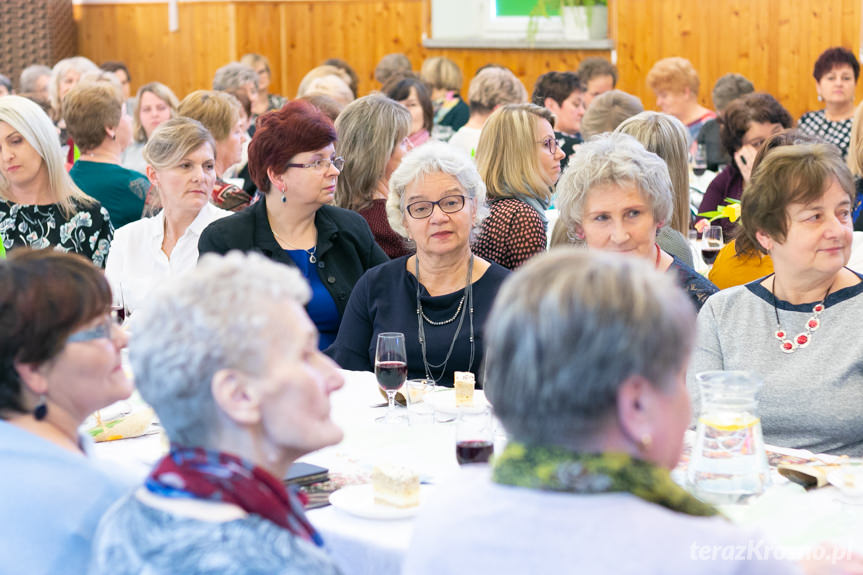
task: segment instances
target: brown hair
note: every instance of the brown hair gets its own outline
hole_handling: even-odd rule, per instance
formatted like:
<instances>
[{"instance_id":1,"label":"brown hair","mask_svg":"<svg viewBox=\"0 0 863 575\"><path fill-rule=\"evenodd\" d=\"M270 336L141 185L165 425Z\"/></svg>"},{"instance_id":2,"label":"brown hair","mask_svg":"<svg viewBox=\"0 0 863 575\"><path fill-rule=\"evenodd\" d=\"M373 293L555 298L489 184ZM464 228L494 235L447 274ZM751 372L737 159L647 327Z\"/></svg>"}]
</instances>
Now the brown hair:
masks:
<instances>
[{"instance_id":1,"label":"brown hair","mask_svg":"<svg viewBox=\"0 0 863 575\"><path fill-rule=\"evenodd\" d=\"M784 107L771 94L760 92L755 92L740 97L730 102L720 116L720 140L731 158L743 146L742 139L753 123L779 124L784 128L790 128L793 123L793 119Z\"/></svg>"},{"instance_id":2,"label":"brown hair","mask_svg":"<svg viewBox=\"0 0 863 575\"><path fill-rule=\"evenodd\" d=\"M736 253L756 250L767 253L756 237L757 231L766 234L778 242L785 242L788 229L787 206L797 203L806 204L820 199L834 178L853 202L855 198L855 190L852 176L835 146L823 143L770 147L753 170L749 185L744 188L741 203L741 232L736 241Z\"/></svg>"},{"instance_id":3,"label":"brown hair","mask_svg":"<svg viewBox=\"0 0 863 575\"><path fill-rule=\"evenodd\" d=\"M180 103L177 111L178 115L194 119L202 123L211 133L213 137L217 142L228 138L232 129L236 124L240 117L241 104L234 96L226 92L216 91L198 90L187 95Z\"/></svg>"},{"instance_id":4,"label":"brown hair","mask_svg":"<svg viewBox=\"0 0 863 575\"><path fill-rule=\"evenodd\" d=\"M66 121L68 133L83 153L95 149L107 138L106 127L114 128L118 126L121 118L123 101L122 92L118 84L104 80L86 81L81 80L63 99L63 117Z\"/></svg>"},{"instance_id":5,"label":"brown hair","mask_svg":"<svg viewBox=\"0 0 863 575\"><path fill-rule=\"evenodd\" d=\"M8 259L0 261L0 411L24 412L21 397L22 383L14 363L43 364L53 359L63 350L68 335L100 315L110 311L111 291L105 276L87 259L79 255L48 249L38 250L22 247L10 252Z\"/></svg>"}]
</instances>

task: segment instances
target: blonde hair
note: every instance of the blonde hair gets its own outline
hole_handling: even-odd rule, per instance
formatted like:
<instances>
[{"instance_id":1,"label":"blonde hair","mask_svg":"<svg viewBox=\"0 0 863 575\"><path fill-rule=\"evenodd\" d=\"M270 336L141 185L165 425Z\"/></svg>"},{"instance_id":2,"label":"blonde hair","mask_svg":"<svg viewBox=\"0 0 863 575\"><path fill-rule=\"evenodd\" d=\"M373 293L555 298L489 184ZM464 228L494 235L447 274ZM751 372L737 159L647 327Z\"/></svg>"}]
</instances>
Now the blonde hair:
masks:
<instances>
[{"instance_id":1,"label":"blonde hair","mask_svg":"<svg viewBox=\"0 0 863 575\"><path fill-rule=\"evenodd\" d=\"M239 61L240 63L253 69L260 64L263 64L266 69L267 73L271 73L270 63L266 57L260 54L254 53L250 53L243 55Z\"/></svg>"},{"instance_id":2,"label":"blonde hair","mask_svg":"<svg viewBox=\"0 0 863 575\"><path fill-rule=\"evenodd\" d=\"M344 82L350 91L350 76L343 69L330 65L321 65L310 70L302 79L298 88L297 94L296 98L301 98L310 92L310 88L313 81L328 76L335 76ZM353 99L353 92L351 99Z\"/></svg>"},{"instance_id":3,"label":"blonde hair","mask_svg":"<svg viewBox=\"0 0 863 575\"><path fill-rule=\"evenodd\" d=\"M680 120L670 115L651 111L645 111L624 121L615 131L633 136L649 151L656 154L665 161L669 171L674 199L674 208L669 226L685 235L689 228L690 217L689 196L688 132Z\"/></svg>"},{"instance_id":4,"label":"blonde hair","mask_svg":"<svg viewBox=\"0 0 863 575\"><path fill-rule=\"evenodd\" d=\"M63 117L66 122L69 135L83 153L96 148L107 138L106 127L114 128L118 126L122 117L123 101L122 89L112 73L110 81L99 75L97 80L82 79L65 97L63 103Z\"/></svg>"},{"instance_id":5,"label":"blonde hair","mask_svg":"<svg viewBox=\"0 0 863 575\"><path fill-rule=\"evenodd\" d=\"M444 57L432 57L425 60L422 65L420 73L420 79L433 89L444 89L459 92L461 88L463 81L462 71L455 62L448 58Z\"/></svg>"},{"instance_id":6,"label":"blonde hair","mask_svg":"<svg viewBox=\"0 0 863 575\"><path fill-rule=\"evenodd\" d=\"M698 74L688 59L680 57L671 57L658 60L648 73L646 80L649 88L655 92L666 90L676 93L682 93L687 87L693 95L697 97L700 85Z\"/></svg>"},{"instance_id":7,"label":"blonde hair","mask_svg":"<svg viewBox=\"0 0 863 575\"><path fill-rule=\"evenodd\" d=\"M133 132L135 141L142 143L147 141L146 133L141 123L140 119L141 103L143 94L147 93L151 93L168 105L171 118L176 117L177 110L179 102L176 96L168 86L158 82L152 82L142 86L138 91L136 97L136 105L133 117Z\"/></svg>"},{"instance_id":8,"label":"blonde hair","mask_svg":"<svg viewBox=\"0 0 863 575\"><path fill-rule=\"evenodd\" d=\"M49 85L49 96L51 106L59 118L62 110L59 93L60 85L67 73L74 70L81 76L89 72L95 72L100 69L90 60L81 56L77 56L58 61L54 66L51 72L51 79Z\"/></svg>"},{"instance_id":9,"label":"blonde hair","mask_svg":"<svg viewBox=\"0 0 863 575\"><path fill-rule=\"evenodd\" d=\"M354 94L349 85L342 80L339 76L333 75L326 75L310 81L302 97L322 95L332 98L344 107L351 103L355 98Z\"/></svg>"},{"instance_id":10,"label":"blonde hair","mask_svg":"<svg viewBox=\"0 0 863 575\"><path fill-rule=\"evenodd\" d=\"M478 171L486 185L488 198L493 199L520 195L536 198L546 202L551 198L552 190L542 177L537 155L538 121L545 120L554 127L555 116L545 108L531 104L509 104L497 109L489 118L482 130L476 152L476 163Z\"/></svg>"},{"instance_id":11,"label":"blonde hair","mask_svg":"<svg viewBox=\"0 0 863 575\"><path fill-rule=\"evenodd\" d=\"M508 69L495 67L490 67L479 72L470 82L468 93L468 102L472 113L491 113L498 105L525 103L528 99L527 91L521 81Z\"/></svg>"},{"instance_id":12,"label":"blonde hair","mask_svg":"<svg viewBox=\"0 0 863 575\"><path fill-rule=\"evenodd\" d=\"M55 126L44 110L36 103L24 97L10 95L0 98L0 121L4 122L17 131L40 156L44 162L47 170L50 187L49 191L53 202L58 204L65 217L71 217L77 210L77 205L91 206L95 201L78 188L65 169L65 161L59 143ZM0 172L0 197L11 202L11 185Z\"/></svg>"},{"instance_id":13,"label":"blonde hair","mask_svg":"<svg viewBox=\"0 0 863 575\"><path fill-rule=\"evenodd\" d=\"M637 97L620 90L612 90L599 95L594 99L582 118L581 125L581 132L584 139L588 139L594 136L614 130L625 120L644 111L643 105Z\"/></svg>"},{"instance_id":14,"label":"blonde hair","mask_svg":"<svg viewBox=\"0 0 863 575\"><path fill-rule=\"evenodd\" d=\"M847 156L847 164L852 174L859 177L863 177L863 146L863 102L856 107L853 115L852 126L850 137L850 143Z\"/></svg>"},{"instance_id":15,"label":"blonde hair","mask_svg":"<svg viewBox=\"0 0 863 575\"><path fill-rule=\"evenodd\" d=\"M385 177L386 167L396 148L410 132L411 116L405 107L381 94L373 94L356 100L346 107L336 120L335 125L338 135L336 150L346 161L338 180L335 195L335 204L340 207L357 211L366 208L371 204L376 185Z\"/></svg>"},{"instance_id":16,"label":"blonde hair","mask_svg":"<svg viewBox=\"0 0 863 575\"><path fill-rule=\"evenodd\" d=\"M205 126L196 120L186 117L177 117L169 120L159 125L153 132L150 139L144 149L143 154L145 161L156 170L168 169L178 165L187 155L196 150L204 144L209 144L215 156L215 141Z\"/></svg>"},{"instance_id":17,"label":"blonde hair","mask_svg":"<svg viewBox=\"0 0 863 575\"><path fill-rule=\"evenodd\" d=\"M225 92L218 91L198 90L187 95L180 103L177 111L178 115L188 117L199 121L208 129L216 141L224 140L229 136L233 126L240 120L241 104L234 96Z\"/></svg>"}]
</instances>

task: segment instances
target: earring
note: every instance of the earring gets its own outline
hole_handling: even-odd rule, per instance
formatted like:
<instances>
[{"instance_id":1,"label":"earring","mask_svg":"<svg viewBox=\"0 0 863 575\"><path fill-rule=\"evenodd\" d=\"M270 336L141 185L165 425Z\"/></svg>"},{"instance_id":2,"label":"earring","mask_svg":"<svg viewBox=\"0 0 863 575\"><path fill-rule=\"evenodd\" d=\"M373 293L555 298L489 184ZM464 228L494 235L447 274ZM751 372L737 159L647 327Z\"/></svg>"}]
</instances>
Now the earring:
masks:
<instances>
[{"instance_id":1,"label":"earring","mask_svg":"<svg viewBox=\"0 0 863 575\"><path fill-rule=\"evenodd\" d=\"M641 437L639 441L639 448L643 450L649 449L652 445L652 437L650 433L644 433Z\"/></svg>"},{"instance_id":2,"label":"earring","mask_svg":"<svg viewBox=\"0 0 863 575\"><path fill-rule=\"evenodd\" d=\"M820 93L817 95L817 99L819 102L823 101L823 99Z\"/></svg>"},{"instance_id":3,"label":"earring","mask_svg":"<svg viewBox=\"0 0 863 575\"><path fill-rule=\"evenodd\" d=\"M45 398L45 394L41 394L40 399L38 404L35 408L33 412L34 418L38 421L44 420L47 414L48 409Z\"/></svg>"}]
</instances>

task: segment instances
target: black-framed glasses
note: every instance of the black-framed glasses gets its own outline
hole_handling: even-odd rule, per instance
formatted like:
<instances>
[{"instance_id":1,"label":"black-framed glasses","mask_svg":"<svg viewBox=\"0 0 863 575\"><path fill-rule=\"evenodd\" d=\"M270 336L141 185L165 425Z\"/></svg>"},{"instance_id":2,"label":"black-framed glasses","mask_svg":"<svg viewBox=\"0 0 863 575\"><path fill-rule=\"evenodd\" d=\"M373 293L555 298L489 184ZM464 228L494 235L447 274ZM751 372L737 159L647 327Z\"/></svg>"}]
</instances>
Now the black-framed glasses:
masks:
<instances>
[{"instance_id":1,"label":"black-framed glasses","mask_svg":"<svg viewBox=\"0 0 863 575\"><path fill-rule=\"evenodd\" d=\"M336 157L331 159L321 159L311 162L302 164L300 163L289 163L284 167L288 168L292 167L299 168L312 168L321 171L325 171L329 169L332 164L337 170L341 171L344 166L345 161L343 157Z\"/></svg>"},{"instance_id":2,"label":"black-framed glasses","mask_svg":"<svg viewBox=\"0 0 863 575\"><path fill-rule=\"evenodd\" d=\"M406 209L409 215L415 219L424 219L431 216L435 205L439 207L441 211L448 214L458 212L464 208L466 199L464 195L451 195L443 198L437 201L419 201L409 204Z\"/></svg>"},{"instance_id":3,"label":"black-framed glasses","mask_svg":"<svg viewBox=\"0 0 863 575\"><path fill-rule=\"evenodd\" d=\"M549 136L543 140L536 143L543 145L548 151L553 157L557 151L559 147L557 140L553 137Z\"/></svg>"},{"instance_id":4,"label":"black-framed glasses","mask_svg":"<svg viewBox=\"0 0 863 575\"><path fill-rule=\"evenodd\" d=\"M68 336L66 342L86 342L101 338L112 339L114 326L120 327L118 321L113 314L105 317L103 321L91 328L83 329L74 332Z\"/></svg>"}]
</instances>

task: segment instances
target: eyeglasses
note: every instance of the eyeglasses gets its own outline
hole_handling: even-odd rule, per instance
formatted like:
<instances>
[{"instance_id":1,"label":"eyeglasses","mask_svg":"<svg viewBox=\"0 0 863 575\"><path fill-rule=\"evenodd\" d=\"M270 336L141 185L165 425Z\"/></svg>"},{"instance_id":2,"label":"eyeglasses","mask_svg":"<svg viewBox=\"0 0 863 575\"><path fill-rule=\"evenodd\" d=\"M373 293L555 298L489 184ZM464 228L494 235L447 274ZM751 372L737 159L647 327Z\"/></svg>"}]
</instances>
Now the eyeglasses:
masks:
<instances>
[{"instance_id":1,"label":"eyeglasses","mask_svg":"<svg viewBox=\"0 0 863 575\"><path fill-rule=\"evenodd\" d=\"M66 342L86 342L98 339L112 339L113 330L114 326L119 326L118 320L112 315L104 318L102 322L94 327L77 331L68 336Z\"/></svg>"},{"instance_id":2,"label":"eyeglasses","mask_svg":"<svg viewBox=\"0 0 863 575\"><path fill-rule=\"evenodd\" d=\"M415 219L424 219L430 217L433 212L434 206L438 206L443 213L455 213L463 209L466 201L465 196L461 195L451 195L443 198L437 201L419 201L412 203L407 206L407 211L410 216Z\"/></svg>"},{"instance_id":3,"label":"eyeglasses","mask_svg":"<svg viewBox=\"0 0 863 575\"><path fill-rule=\"evenodd\" d=\"M303 164L297 163L290 163L286 164L286 168L294 167L297 168L312 168L316 170L324 171L329 170L330 166L334 166L337 170L341 171L344 166L345 161L343 157L336 157L331 159L321 159L311 162Z\"/></svg>"},{"instance_id":4,"label":"eyeglasses","mask_svg":"<svg viewBox=\"0 0 863 575\"><path fill-rule=\"evenodd\" d=\"M559 148L557 140L553 137L550 136L545 139L536 143L542 144L548 151L553 157Z\"/></svg>"}]
</instances>

